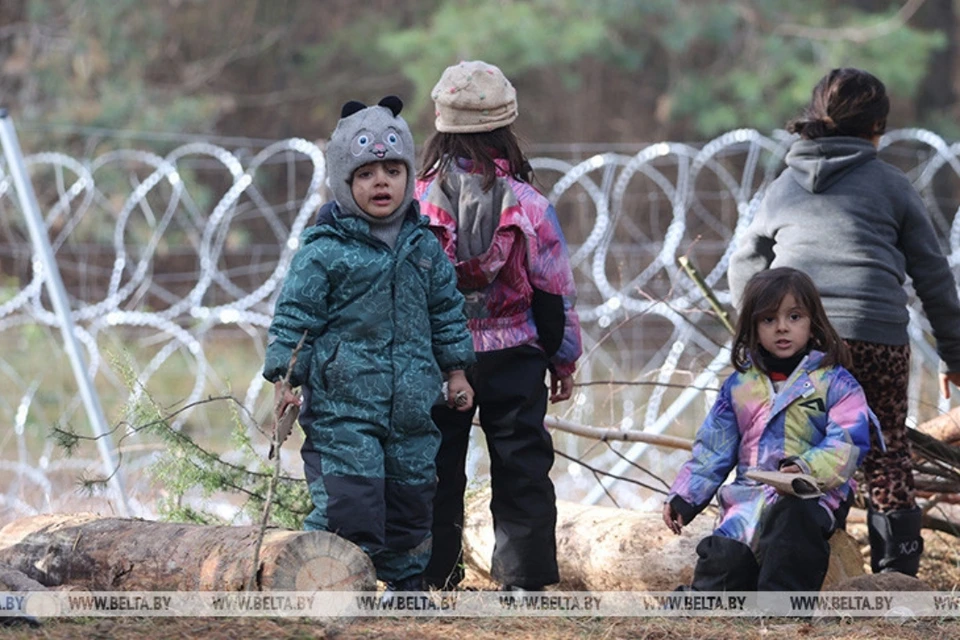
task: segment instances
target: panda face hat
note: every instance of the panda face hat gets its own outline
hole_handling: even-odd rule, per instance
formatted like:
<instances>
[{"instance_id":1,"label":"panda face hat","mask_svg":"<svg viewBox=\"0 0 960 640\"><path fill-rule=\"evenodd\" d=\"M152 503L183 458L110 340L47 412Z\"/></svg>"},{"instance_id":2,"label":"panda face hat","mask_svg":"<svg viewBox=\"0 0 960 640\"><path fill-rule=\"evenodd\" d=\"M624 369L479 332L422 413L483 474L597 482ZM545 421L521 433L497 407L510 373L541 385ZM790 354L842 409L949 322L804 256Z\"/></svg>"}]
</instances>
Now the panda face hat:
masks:
<instances>
[{"instance_id":1,"label":"panda face hat","mask_svg":"<svg viewBox=\"0 0 960 640\"><path fill-rule=\"evenodd\" d=\"M403 162L407 169L407 182L403 201L396 214L403 215L413 199L415 177L414 166L414 143L412 134L406 122L399 114L404 104L397 96L386 96L377 105L369 106L356 101L346 102L341 111L341 118L330 137L326 151L328 178L330 188L336 200L345 214L370 219L352 197L351 178L356 169L372 162L393 160Z\"/></svg>"}]
</instances>

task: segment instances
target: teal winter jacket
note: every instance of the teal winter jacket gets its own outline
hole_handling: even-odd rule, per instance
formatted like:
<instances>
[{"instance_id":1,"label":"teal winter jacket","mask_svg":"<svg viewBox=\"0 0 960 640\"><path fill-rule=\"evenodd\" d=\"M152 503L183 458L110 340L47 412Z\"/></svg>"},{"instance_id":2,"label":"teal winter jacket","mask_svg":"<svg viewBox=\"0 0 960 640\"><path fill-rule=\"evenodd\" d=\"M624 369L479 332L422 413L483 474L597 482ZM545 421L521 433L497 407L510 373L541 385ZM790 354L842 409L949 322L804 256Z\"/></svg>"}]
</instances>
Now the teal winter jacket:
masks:
<instances>
[{"instance_id":1,"label":"teal winter jacket","mask_svg":"<svg viewBox=\"0 0 960 640\"><path fill-rule=\"evenodd\" d=\"M476 360L463 312L463 296L458 292L453 268L414 201L408 210L394 249L371 235L367 221L343 215L336 203L329 203L320 210L317 224L305 230L282 287L269 332L263 376L272 382L283 378L298 342L306 331L306 339L291 373L290 384L309 388L301 414L301 424L393 426L406 429L432 428L429 409L441 394L442 371L462 369Z\"/></svg>"}]
</instances>

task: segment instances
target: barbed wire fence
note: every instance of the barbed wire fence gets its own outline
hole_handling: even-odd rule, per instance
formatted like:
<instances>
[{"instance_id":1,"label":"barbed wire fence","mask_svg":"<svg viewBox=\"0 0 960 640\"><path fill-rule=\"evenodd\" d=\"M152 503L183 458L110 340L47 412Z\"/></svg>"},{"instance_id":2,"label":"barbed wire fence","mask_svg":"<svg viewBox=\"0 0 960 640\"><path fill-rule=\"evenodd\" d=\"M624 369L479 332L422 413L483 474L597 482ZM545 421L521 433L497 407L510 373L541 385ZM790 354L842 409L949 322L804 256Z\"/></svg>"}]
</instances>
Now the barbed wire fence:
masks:
<instances>
[{"instance_id":1,"label":"barbed wire fence","mask_svg":"<svg viewBox=\"0 0 960 640\"><path fill-rule=\"evenodd\" d=\"M24 157L69 299L71 317L88 369L111 425L125 422L131 407L144 393L177 413L171 425L231 455L228 438L234 413L202 399L227 393L245 408L235 414L266 454L269 442L258 426L269 419L272 391L260 376L266 332L279 286L302 233L324 198L325 163L322 149L311 141L292 139L264 143L257 149L227 141L163 140L144 148L113 147L83 158L57 152L30 153ZM588 146L552 147L532 159L539 186L555 204L569 244L578 285L578 310L583 324L585 353L578 370L575 398L550 410L558 458L554 475L559 497L585 503L644 508L655 504L689 451L637 440L636 434L690 439L706 413L727 370L729 336L700 291L676 263L679 256L687 256L723 305L731 306L724 274L738 235L750 221L766 185L779 173L790 139L784 131L767 135L743 128L698 145L668 142L611 150ZM72 490L78 472L101 464L90 451L68 459L48 436L56 425L90 430L60 337L60 324L44 287L45 273L30 242L8 164L0 168L0 423L11 426L0 439L0 520L47 511L104 508L104 498L82 498ZM906 129L889 132L881 141L881 156L905 170L923 196L954 269L960 259L960 163L957 146L926 130ZM910 415L918 423L948 409L931 378L939 366L922 313L912 312L913 368ZM125 496L134 515L150 517L163 487L152 486L148 471L158 444L132 437L124 439ZM486 457L479 442L471 449L469 475L484 478ZM300 472L299 458L288 444L283 465L292 475ZM211 507L229 518L237 508L227 500Z\"/></svg>"}]
</instances>

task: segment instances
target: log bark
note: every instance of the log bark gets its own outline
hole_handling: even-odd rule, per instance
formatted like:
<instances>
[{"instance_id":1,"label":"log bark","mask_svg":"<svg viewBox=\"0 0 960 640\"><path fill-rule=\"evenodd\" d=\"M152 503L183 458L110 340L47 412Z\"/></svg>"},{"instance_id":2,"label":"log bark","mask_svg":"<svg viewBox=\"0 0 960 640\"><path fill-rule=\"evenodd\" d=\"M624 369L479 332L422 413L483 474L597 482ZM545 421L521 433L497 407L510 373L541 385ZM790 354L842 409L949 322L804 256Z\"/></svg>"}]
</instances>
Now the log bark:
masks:
<instances>
[{"instance_id":1,"label":"log bark","mask_svg":"<svg viewBox=\"0 0 960 640\"><path fill-rule=\"evenodd\" d=\"M957 444L960 440L960 407L955 407L946 413L940 415L917 426L917 430L925 434L933 437L947 444Z\"/></svg>"},{"instance_id":2,"label":"log bark","mask_svg":"<svg viewBox=\"0 0 960 640\"><path fill-rule=\"evenodd\" d=\"M562 590L617 591L671 591L677 587L691 583L697 558L695 547L702 538L712 533L714 518L706 511L687 525L678 537L665 528L660 514L607 507L589 506L558 500L557 553L561 581L558 588ZM482 491L467 504L464 528L464 562L471 573L485 581L490 581L490 564L494 542L492 519L489 509L489 491ZM844 531L837 531L831 538L831 559L823 589L865 573L863 558L856 541Z\"/></svg>"},{"instance_id":3,"label":"log bark","mask_svg":"<svg viewBox=\"0 0 960 640\"><path fill-rule=\"evenodd\" d=\"M47 587L71 586L91 590L177 591L182 590L244 591L251 569L252 552L260 527L207 526L157 522L136 519L106 518L90 514L54 514L19 519L0 529L0 561ZM375 571L369 557L357 546L331 533L295 531L268 528L262 544L256 588L265 591L370 590L376 587Z\"/></svg>"}]
</instances>

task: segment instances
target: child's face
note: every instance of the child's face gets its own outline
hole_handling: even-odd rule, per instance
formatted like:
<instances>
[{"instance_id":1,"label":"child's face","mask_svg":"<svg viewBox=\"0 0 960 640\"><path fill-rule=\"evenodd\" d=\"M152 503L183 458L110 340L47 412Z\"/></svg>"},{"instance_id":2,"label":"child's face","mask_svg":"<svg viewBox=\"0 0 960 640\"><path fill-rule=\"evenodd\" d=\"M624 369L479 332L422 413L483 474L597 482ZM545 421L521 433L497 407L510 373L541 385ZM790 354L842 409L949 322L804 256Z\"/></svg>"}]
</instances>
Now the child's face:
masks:
<instances>
[{"instance_id":1,"label":"child's face","mask_svg":"<svg viewBox=\"0 0 960 640\"><path fill-rule=\"evenodd\" d=\"M352 176L351 185L352 194L356 203L364 212L373 217L382 218L389 216L402 204L406 190L407 176L407 168L405 163L398 161L378 161L363 165L356 169Z\"/></svg>"},{"instance_id":2,"label":"child's face","mask_svg":"<svg viewBox=\"0 0 960 640\"><path fill-rule=\"evenodd\" d=\"M760 343L769 353L780 358L787 358L794 355L806 347L810 339L811 333L811 323L809 315L805 309L798 304L792 293L788 293L782 298L777 311L761 315L757 322L757 330Z\"/></svg>"}]
</instances>

